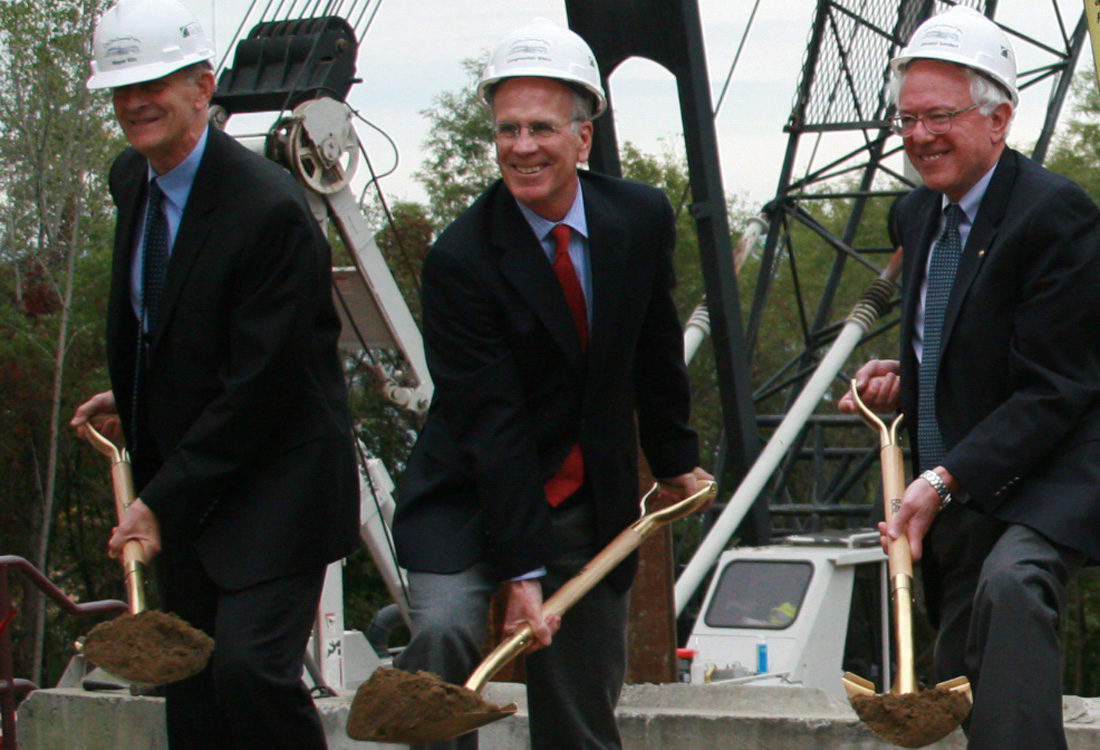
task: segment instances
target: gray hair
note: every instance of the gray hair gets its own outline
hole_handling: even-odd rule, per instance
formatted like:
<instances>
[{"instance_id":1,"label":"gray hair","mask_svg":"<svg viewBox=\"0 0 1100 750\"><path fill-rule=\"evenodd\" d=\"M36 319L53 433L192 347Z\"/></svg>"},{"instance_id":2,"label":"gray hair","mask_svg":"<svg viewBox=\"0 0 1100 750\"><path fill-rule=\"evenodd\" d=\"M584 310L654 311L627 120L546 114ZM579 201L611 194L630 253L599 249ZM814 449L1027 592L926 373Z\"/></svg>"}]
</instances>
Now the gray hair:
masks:
<instances>
[{"instance_id":1,"label":"gray hair","mask_svg":"<svg viewBox=\"0 0 1100 750\"><path fill-rule=\"evenodd\" d=\"M181 69L185 74L186 79L189 84L196 84L204 72L209 71L213 72L214 68L210 60L205 60L186 66Z\"/></svg>"},{"instance_id":2,"label":"gray hair","mask_svg":"<svg viewBox=\"0 0 1100 750\"><path fill-rule=\"evenodd\" d=\"M977 105L981 114L988 117L996 108L1005 103L1012 105L1012 100L1008 91L1000 84L990 77L968 66L951 63L961 69L967 76L972 102ZM916 58L900 65L897 73L890 80L890 101L896 106L899 100L900 91L908 70L914 62L924 58ZM1010 123L1015 114L1014 109L1008 123Z\"/></svg>"},{"instance_id":3,"label":"gray hair","mask_svg":"<svg viewBox=\"0 0 1100 750\"><path fill-rule=\"evenodd\" d=\"M572 128L574 133L578 132L580 122L593 121L596 102L592 94L581 87L568 82L561 81L569 87L572 94ZM488 87L484 96L490 111L490 118L492 119L493 104L496 91L501 84L507 79L503 79Z\"/></svg>"}]
</instances>

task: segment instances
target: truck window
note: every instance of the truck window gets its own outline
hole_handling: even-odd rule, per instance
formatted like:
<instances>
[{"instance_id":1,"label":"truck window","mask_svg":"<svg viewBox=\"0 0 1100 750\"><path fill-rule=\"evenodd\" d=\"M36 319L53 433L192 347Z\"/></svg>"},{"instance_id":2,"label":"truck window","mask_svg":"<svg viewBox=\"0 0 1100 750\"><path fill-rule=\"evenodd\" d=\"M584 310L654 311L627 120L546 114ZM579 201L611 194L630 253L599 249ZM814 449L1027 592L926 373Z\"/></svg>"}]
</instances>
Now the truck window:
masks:
<instances>
[{"instance_id":1,"label":"truck window","mask_svg":"<svg viewBox=\"0 0 1100 750\"><path fill-rule=\"evenodd\" d=\"M720 579L705 614L705 623L710 627L784 629L795 621L813 573L813 565L807 562L765 561L734 560L722 570Z\"/></svg>"}]
</instances>

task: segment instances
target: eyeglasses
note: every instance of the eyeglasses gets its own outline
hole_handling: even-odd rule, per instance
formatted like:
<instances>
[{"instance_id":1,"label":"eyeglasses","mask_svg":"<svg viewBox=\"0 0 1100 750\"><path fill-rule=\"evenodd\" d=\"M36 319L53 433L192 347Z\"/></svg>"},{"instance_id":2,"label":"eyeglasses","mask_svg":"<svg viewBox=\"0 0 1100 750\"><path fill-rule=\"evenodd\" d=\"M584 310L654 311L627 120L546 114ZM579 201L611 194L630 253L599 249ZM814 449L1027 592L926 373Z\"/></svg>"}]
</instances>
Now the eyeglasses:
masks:
<instances>
[{"instance_id":1,"label":"eyeglasses","mask_svg":"<svg viewBox=\"0 0 1100 750\"><path fill-rule=\"evenodd\" d=\"M496 123L494 127L496 139L502 141L517 141L525 128L530 136L534 141L548 141L557 135L563 128L578 121L576 118L558 126L546 121L535 121L525 125L504 121Z\"/></svg>"},{"instance_id":2,"label":"eyeglasses","mask_svg":"<svg viewBox=\"0 0 1100 750\"><path fill-rule=\"evenodd\" d=\"M930 134L941 135L950 131L955 117L975 109L980 105L974 104L968 107L951 111L935 111L920 115L895 115L889 119L890 128L894 133L903 137L909 137L915 130L918 122L923 122L925 128Z\"/></svg>"}]
</instances>

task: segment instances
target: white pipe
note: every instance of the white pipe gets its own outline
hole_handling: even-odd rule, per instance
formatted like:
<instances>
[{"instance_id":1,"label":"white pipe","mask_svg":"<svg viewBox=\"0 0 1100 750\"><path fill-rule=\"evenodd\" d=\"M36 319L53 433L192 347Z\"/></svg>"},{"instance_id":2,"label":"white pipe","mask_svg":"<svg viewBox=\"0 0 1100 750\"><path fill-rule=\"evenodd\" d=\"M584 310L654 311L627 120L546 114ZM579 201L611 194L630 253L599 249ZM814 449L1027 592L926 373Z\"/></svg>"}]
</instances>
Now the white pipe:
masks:
<instances>
[{"instance_id":1,"label":"white pipe","mask_svg":"<svg viewBox=\"0 0 1100 750\"><path fill-rule=\"evenodd\" d=\"M678 579L675 585L676 615L680 614L726 546L746 513L768 481L821 399L831 386L836 375L880 313L873 303L867 303L868 296L877 289L881 296L883 283L891 284L900 271L900 249L884 271L853 310L837 338L778 427Z\"/></svg>"},{"instance_id":2,"label":"white pipe","mask_svg":"<svg viewBox=\"0 0 1100 750\"><path fill-rule=\"evenodd\" d=\"M685 363L690 364L701 345L711 333L709 314L705 298L695 309L684 327L684 341ZM749 219L733 254L735 273L739 272L748 255L768 229L768 224L763 214Z\"/></svg>"},{"instance_id":3,"label":"white pipe","mask_svg":"<svg viewBox=\"0 0 1100 750\"><path fill-rule=\"evenodd\" d=\"M684 332L684 359L686 364L690 364L701 345L711 333L709 313L705 300L697 306L685 325Z\"/></svg>"}]
</instances>

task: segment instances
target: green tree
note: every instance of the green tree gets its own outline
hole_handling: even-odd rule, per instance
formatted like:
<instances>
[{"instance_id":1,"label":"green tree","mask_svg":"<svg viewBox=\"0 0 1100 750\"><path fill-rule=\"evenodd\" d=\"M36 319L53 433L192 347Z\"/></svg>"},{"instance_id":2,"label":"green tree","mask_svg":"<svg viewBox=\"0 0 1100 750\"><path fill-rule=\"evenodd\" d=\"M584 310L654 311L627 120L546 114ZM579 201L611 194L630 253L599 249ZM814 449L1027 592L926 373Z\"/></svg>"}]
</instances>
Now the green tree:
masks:
<instances>
[{"instance_id":1,"label":"green tree","mask_svg":"<svg viewBox=\"0 0 1100 750\"><path fill-rule=\"evenodd\" d=\"M1096 201L1100 201L1100 148L1100 95L1095 74L1091 70L1078 74L1073 85L1073 115L1064 127L1060 129L1044 165L1053 171L1073 179Z\"/></svg>"},{"instance_id":2,"label":"green tree","mask_svg":"<svg viewBox=\"0 0 1100 750\"><path fill-rule=\"evenodd\" d=\"M0 4L0 149L0 195L5 205L0 262L4 271L0 284L0 380L5 394L0 458L6 466L3 498L4 550L22 554L81 599L99 593L105 575L92 561L106 558L101 549L110 525L110 501L103 502L104 514L89 502L97 493L80 470L90 449L77 445L66 424L75 402L105 385L100 324L107 274L112 212L102 178L119 143L104 100L91 96L84 84L93 21L106 4L103 0L62 0L50 3L16 0ZM65 654L56 638L47 644L47 619L43 600L28 589L21 609L31 615L29 628L22 617L18 665L36 681L41 680L47 655L55 657L50 670L55 676ZM95 553L89 553L84 535L90 535Z\"/></svg>"},{"instance_id":3,"label":"green tree","mask_svg":"<svg viewBox=\"0 0 1100 750\"><path fill-rule=\"evenodd\" d=\"M421 113L429 119L431 126L424 147L428 155L416 175L429 196L430 215L436 230L441 230L468 207L498 176L496 164L492 126L488 111L476 95L476 83L486 59L471 59L462 61L470 83L457 92L445 92L436 97L433 107Z\"/></svg>"},{"instance_id":4,"label":"green tree","mask_svg":"<svg viewBox=\"0 0 1100 750\"><path fill-rule=\"evenodd\" d=\"M1072 116L1056 137L1045 164L1048 168L1077 182L1096 202L1100 199L1100 94L1095 74L1091 67L1078 75L1074 82ZM1100 579L1095 568L1085 568L1071 583L1068 592L1068 608L1062 623L1062 638L1065 657L1064 678L1064 692L1084 696L1100 695L1100 676L1095 668L1100 655Z\"/></svg>"}]
</instances>

